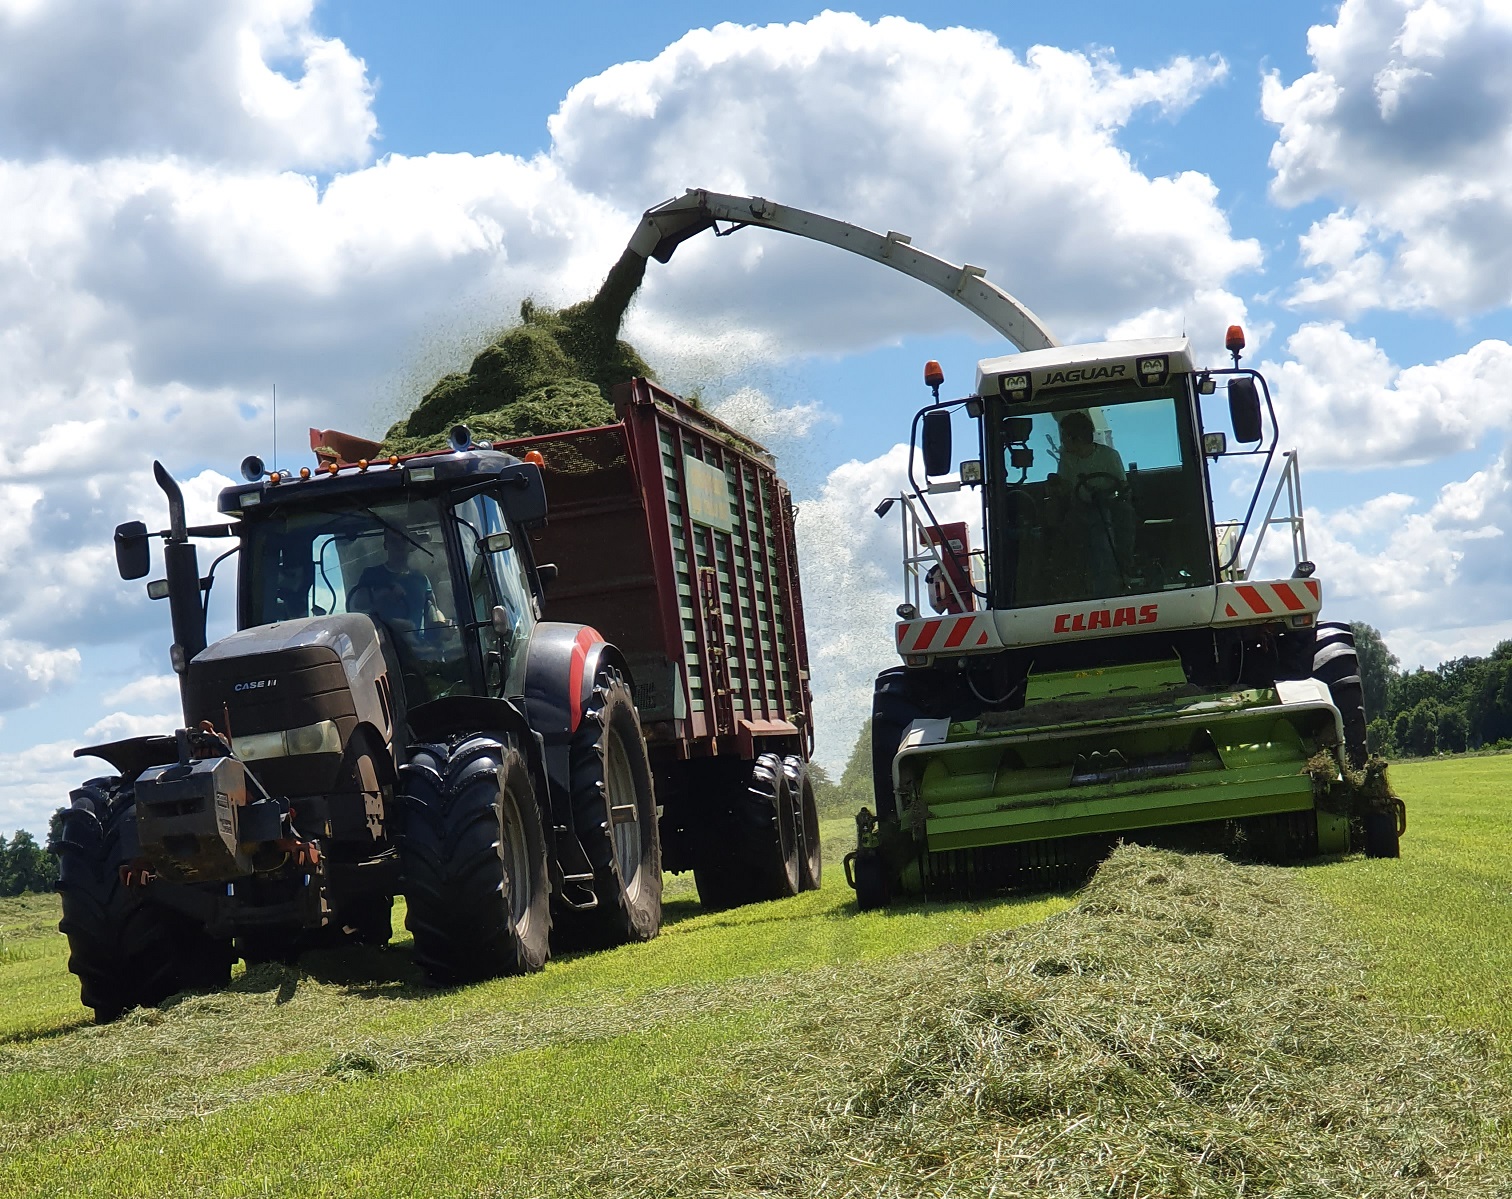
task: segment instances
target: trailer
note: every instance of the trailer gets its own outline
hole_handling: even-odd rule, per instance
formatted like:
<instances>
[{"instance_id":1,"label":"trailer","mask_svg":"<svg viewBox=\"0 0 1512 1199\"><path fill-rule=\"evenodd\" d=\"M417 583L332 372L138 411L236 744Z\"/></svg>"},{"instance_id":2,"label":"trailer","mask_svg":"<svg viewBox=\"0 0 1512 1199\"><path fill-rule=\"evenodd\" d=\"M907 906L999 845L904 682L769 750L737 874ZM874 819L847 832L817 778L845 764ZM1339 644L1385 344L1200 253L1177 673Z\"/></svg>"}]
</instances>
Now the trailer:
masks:
<instances>
[{"instance_id":1,"label":"trailer","mask_svg":"<svg viewBox=\"0 0 1512 1199\"><path fill-rule=\"evenodd\" d=\"M558 566L544 598L549 619L594 627L625 654L654 773L665 869L692 872L703 904L717 908L790 895L820 886L821 864L817 812L808 765L813 746L812 704L791 494L776 474L774 457L745 435L646 379L635 379L614 389L617 424L498 443L498 448L539 463L552 509L548 524L530 534L535 561Z\"/></svg>"}]
</instances>

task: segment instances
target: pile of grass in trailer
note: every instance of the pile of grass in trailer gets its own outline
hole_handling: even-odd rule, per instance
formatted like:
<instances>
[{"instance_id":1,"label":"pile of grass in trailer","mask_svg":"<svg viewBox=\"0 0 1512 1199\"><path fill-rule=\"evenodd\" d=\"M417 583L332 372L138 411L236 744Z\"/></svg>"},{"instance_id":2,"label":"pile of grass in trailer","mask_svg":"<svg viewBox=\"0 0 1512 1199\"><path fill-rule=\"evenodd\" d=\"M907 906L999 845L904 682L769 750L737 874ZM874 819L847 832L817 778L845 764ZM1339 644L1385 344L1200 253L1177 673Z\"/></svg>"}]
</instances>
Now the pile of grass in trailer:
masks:
<instances>
[{"instance_id":1,"label":"pile of grass in trailer","mask_svg":"<svg viewBox=\"0 0 1512 1199\"><path fill-rule=\"evenodd\" d=\"M1506 1194L1508 1090L1489 1036L1413 1031L1366 992L1358 961L1326 936L1327 916L1297 879L1280 869L1125 846L1103 865L1075 907L1035 927L989 936L968 947L900 960L867 978L839 976L823 1002L795 1005L785 1030L735 1058L713 1096L702 1079L693 1119L646 1117L630 1134L631 1148L579 1178L585 1192L630 1195L1418 1196Z\"/></svg>"},{"instance_id":2,"label":"pile of grass in trailer","mask_svg":"<svg viewBox=\"0 0 1512 1199\"><path fill-rule=\"evenodd\" d=\"M424 395L412 413L387 430L381 453L411 453L445 448L450 427L463 422L478 439L500 440L564 432L612 423L616 417L609 398L614 386L637 376L652 378L651 369L632 345L617 338L623 318L643 279L646 260L627 250L612 268L593 299L558 310L527 300L521 304L519 323L507 329L475 357L468 371L445 375Z\"/></svg>"}]
</instances>

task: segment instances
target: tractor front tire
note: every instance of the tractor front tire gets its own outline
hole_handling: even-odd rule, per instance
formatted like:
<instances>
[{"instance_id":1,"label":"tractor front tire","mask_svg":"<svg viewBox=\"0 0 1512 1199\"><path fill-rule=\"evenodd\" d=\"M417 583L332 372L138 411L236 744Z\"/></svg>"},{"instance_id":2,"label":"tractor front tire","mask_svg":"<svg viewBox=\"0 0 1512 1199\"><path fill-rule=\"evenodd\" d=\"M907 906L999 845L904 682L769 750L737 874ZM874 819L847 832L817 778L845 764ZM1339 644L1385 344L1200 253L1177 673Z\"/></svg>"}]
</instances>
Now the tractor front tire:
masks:
<instances>
[{"instance_id":1,"label":"tractor front tire","mask_svg":"<svg viewBox=\"0 0 1512 1199\"><path fill-rule=\"evenodd\" d=\"M789 756L782 761L793 806L798 839L800 890L819 890L822 882L822 856L817 805L807 763L801 757Z\"/></svg>"},{"instance_id":2,"label":"tractor front tire","mask_svg":"<svg viewBox=\"0 0 1512 1199\"><path fill-rule=\"evenodd\" d=\"M120 869L131 860L133 838L128 835L135 818L133 788L116 777L90 780L72 793L59 848L62 915L59 927L70 943L69 970L79 976L82 1004L94 1010L96 1022L104 1025L134 1007L156 1005L181 990L218 989L229 982L233 956L230 940L213 939L193 920L149 900L150 885L126 887Z\"/></svg>"},{"instance_id":3,"label":"tractor front tire","mask_svg":"<svg viewBox=\"0 0 1512 1199\"><path fill-rule=\"evenodd\" d=\"M446 743L414 746L401 772L397 800L401 815L398 841L407 907L406 926L413 935L415 960L434 985L453 985L541 970L548 958L551 916L544 830L526 759L509 734L498 732L477 732L456 736Z\"/></svg>"},{"instance_id":4,"label":"tractor front tire","mask_svg":"<svg viewBox=\"0 0 1512 1199\"><path fill-rule=\"evenodd\" d=\"M650 765L631 691L618 671L607 666L598 672L591 697L570 745L571 798L575 830L592 867L597 906L586 911L562 910L556 914L556 931L563 946L574 948L602 948L654 938L661 926L662 869L656 800Z\"/></svg>"}]
</instances>

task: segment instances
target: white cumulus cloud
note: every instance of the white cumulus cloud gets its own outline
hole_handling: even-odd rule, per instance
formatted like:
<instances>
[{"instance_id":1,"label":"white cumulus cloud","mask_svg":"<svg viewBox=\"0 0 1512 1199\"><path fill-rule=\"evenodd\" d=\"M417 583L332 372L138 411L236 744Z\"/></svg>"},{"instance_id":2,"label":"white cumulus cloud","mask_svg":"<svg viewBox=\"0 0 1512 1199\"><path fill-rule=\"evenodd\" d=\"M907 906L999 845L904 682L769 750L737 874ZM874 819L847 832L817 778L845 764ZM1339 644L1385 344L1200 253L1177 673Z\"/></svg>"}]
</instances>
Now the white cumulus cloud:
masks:
<instances>
[{"instance_id":1,"label":"white cumulus cloud","mask_svg":"<svg viewBox=\"0 0 1512 1199\"><path fill-rule=\"evenodd\" d=\"M1334 24L1314 26L1307 35L1313 70L1286 84L1273 72L1263 83L1262 110L1280 128L1270 158L1273 197L1288 205L1325 198L1342 206L1314 224L1302 243L1303 262L1314 272L1295 291L1297 303L1326 305L1346 316L1370 307L1433 308L1460 315L1497 307L1512 301L1512 243L1505 234L1512 220L1512 159L1506 152L1512 133L1512 79L1505 66L1512 49L1512 6L1483 0L1343 0Z\"/></svg>"}]
</instances>

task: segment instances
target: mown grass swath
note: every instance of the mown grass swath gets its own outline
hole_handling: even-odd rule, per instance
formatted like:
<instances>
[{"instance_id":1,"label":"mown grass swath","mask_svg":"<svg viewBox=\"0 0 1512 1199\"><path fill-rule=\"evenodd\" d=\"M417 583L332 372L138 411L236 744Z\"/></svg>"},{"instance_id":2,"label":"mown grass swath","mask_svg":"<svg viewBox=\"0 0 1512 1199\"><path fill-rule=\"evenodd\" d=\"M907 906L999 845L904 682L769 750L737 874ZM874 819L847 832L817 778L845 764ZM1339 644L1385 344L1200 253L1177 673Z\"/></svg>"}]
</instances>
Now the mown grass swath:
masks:
<instances>
[{"instance_id":1,"label":"mown grass swath","mask_svg":"<svg viewBox=\"0 0 1512 1199\"><path fill-rule=\"evenodd\" d=\"M828 822L826 888L790 900L708 915L696 908L686 876L668 880L669 927L652 943L555 960L543 974L439 992L420 989L404 938L390 950L307 955L298 969L269 966L238 976L227 993L185 997L103 1028L88 1025L65 961L54 896L0 901L0 1195L933 1195L1122 1195L1453 1196L1504 1193L1509 1099L1506 1088L1512 880L1512 757L1393 768L1413 818L1400 862L1352 860L1284 871L1126 849L1082 896L923 906L857 916L833 857L846 847L846 825Z\"/></svg>"}]
</instances>

